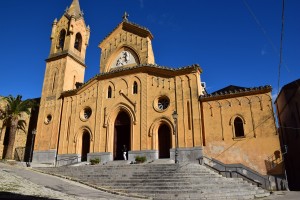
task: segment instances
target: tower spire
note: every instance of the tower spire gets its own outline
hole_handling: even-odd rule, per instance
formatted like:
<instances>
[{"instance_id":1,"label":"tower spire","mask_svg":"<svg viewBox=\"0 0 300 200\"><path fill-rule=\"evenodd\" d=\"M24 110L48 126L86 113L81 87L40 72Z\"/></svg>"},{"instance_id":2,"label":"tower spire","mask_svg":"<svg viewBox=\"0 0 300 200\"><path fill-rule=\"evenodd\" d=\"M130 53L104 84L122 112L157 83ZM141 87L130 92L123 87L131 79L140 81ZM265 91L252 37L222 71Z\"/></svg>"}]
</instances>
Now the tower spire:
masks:
<instances>
[{"instance_id":1,"label":"tower spire","mask_svg":"<svg viewBox=\"0 0 300 200\"><path fill-rule=\"evenodd\" d=\"M66 11L69 16L75 16L75 18L81 17L82 15L82 11L81 13L80 7L79 0L73 0L70 6L67 10L68 11Z\"/></svg>"}]
</instances>

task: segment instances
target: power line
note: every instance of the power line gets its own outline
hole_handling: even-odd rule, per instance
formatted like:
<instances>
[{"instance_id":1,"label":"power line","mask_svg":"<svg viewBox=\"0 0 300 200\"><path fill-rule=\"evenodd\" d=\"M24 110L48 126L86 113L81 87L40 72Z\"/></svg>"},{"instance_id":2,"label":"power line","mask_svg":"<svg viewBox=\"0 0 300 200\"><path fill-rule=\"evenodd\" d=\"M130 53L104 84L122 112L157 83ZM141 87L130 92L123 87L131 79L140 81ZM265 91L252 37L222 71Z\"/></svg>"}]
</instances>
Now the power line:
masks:
<instances>
[{"instance_id":1,"label":"power line","mask_svg":"<svg viewBox=\"0 0 300 200\"><path fill-rule=\"evenodd\" d=\"M263 26L256 15L255 14L249 5L246 0L243 0L243 2L246 7L253 18L258 26L261 30L268 41L269 42L273 49L276 54L278 53L278 51L274 43L267 33L266 29Z\"/></svg>"},{"instance_id":2,"label":"power line","mask_svg":"<svg viewBox=\"0 0 300 200\"><path fill-rule=\"evenodd\" d=\"M256 15L247 2L247 0L243 0L243 2L248 11L255 21L258 26L259 27L269 43L276 54L278 54L278 50L275 45L274 43L267 33L266 29L265 29ZM283 0L282 5L282 21L281 32L280 49L279 53L280 59L279 67L278 80L278 88L277 95L279 94L280 88L280 82L281 70L281 66L284 65L287 71L290 72L290 70L286 64L284 62L282 55L282 51L283 47L282 47L284 31L284 7L285 3L284 0Z\"/></svg>"},{"instance_id":3,"label":"power line","mask_svg":"<svg viewBox=\"0 0 300 200\"><path fill-rule=\"evenodd\" d=\"M285 2L286 1L282 0L282 16L281 31L280 46L280 57L278 69L278 93L279 95L280 87L280 78L281 72L282 58L283 50L282 52L283 47L282 49L283 44L284 28L284 8Z\"/></svg>"},{"instance_id":4,"label":"power line","mask_svg":"<svg viewBox=\"0 0 300 200\"><path fill-rule=\"evenodd\" d=\"M300 130L300 128L294 127L289 127L281 126L278 128L291 129L296 130Z\"/></svg>"}]
</instances>

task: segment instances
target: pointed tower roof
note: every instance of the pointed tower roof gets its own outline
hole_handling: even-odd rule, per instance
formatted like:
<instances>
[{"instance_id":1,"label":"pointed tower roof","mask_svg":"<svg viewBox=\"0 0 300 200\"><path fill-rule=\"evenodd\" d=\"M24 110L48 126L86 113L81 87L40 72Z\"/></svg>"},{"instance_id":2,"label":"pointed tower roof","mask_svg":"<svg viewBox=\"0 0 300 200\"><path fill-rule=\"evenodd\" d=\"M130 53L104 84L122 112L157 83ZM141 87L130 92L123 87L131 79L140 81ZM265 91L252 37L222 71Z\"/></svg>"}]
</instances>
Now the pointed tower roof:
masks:
<instances>
[{"instance_id":1,"label":"pointed tower roof","mask_svg":"<svg viewBox=\"0 0 300 200\"><path fill-rule=\"evenodd\" d=\"M73 17L78 18L82 17L82 13L80 9L80 7L79 0L73 0L69 8L67 8L66 13L67 14L70 16L75 16Z\"/></svg>"}]
</instances>

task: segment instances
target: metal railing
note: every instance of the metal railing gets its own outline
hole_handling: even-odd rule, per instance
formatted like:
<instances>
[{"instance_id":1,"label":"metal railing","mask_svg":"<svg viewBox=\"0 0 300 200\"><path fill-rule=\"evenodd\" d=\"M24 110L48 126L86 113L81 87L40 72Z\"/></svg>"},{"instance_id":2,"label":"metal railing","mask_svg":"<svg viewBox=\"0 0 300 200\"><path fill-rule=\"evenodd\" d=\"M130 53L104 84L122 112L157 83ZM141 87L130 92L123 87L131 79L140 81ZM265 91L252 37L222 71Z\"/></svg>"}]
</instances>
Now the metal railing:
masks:
<instances>
[{"instance_id":1,"label":"metal railing","mask_svg":"<svg viewBox=\"0 0 300 200\"><path fill-rule=\"evenodd\" d=\"M280 150L276 150L273 155L268 156L267 160L265 160L266 165L267 169L267 171L270 171L279 165L283 162L282 155L281 151Z\"/></svg>"},{"instance_id":2,"label":"metal railing","mask_svg":"<svg viewBox=\"0 0 300 200\"><path fill-rule=\"evenodd\" d=\"M222 175L228 178L241 178L246 181L268 190L270 189L270 184L269 177L264 175L262 175L241 164L225 164L215 159L206 157L207 156L201 156L203 157L199 158L199 163L208 167L212 169Z\"/></svg>"},{"instance_id":3,"label":"metal railing","mask_svg":"<svg viewBox=\"0 0 300 200\"><path fill-rule=\"evenodd\" d=\"M57 160L55 164L55 166L65 166L75 164L81 162L81 156L72 156L74 157L69 157L58 159Z\"/></svg>"}]
</instances>

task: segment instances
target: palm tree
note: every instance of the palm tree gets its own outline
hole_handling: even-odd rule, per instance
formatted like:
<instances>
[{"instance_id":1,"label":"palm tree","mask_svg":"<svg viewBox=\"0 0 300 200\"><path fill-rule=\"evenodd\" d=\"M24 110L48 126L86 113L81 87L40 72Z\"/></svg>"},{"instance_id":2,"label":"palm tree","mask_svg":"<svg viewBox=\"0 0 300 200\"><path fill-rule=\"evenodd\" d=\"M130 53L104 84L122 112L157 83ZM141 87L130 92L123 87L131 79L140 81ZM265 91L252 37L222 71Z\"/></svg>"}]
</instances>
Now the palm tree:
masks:
<instances>
[{"instance_id":1,"label":"palm tree","mask_svg":"<svg viewBox=\"0 0 300 200\"><path fill-rule=\"evenodd\" d=\"M7 150L4 156L4 159L13 159L13 148L14 146L17 129L22 129L24 130L25 121L20 119L23 112L29 115L32 107L33 109L34 103L32 100L28 100L22 101L22 97L21 95L17 95L16 99L11 95L8 96L1 99L6 102L6 107L5 105L4 109L0 108L0 120L3 120L3 124L7 127L10 127L9 131L8 142Z\"/></svg>"}]
</instances>

